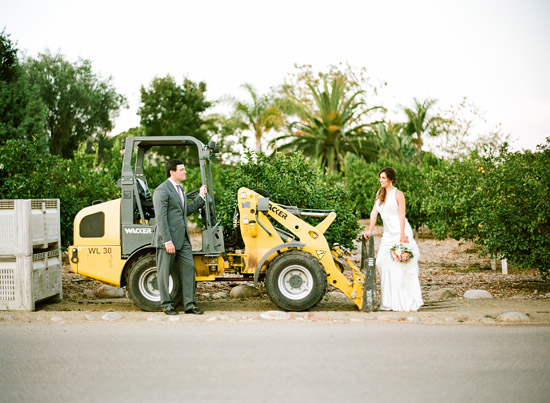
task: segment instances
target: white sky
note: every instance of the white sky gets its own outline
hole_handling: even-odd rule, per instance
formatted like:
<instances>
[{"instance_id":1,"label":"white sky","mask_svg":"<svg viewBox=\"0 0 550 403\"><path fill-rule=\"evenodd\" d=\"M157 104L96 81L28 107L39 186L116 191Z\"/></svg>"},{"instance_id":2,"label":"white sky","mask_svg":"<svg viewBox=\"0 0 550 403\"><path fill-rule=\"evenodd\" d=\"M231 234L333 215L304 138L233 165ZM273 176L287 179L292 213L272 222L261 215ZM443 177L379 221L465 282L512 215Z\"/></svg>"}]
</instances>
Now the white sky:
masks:
<instances>
[{"instance_id":1,"label":"white sky","mask_svg":"<svg viewBox=\"0 0 550 403\"><path fill-rule=\"evenodd\" d=\"M142 85L148 86L152 79L172 74L181 85L184 75L194 81L206 81L209 101L227 94L244 97L239 86L248 81L261 92L282 83L285 76L294 71L294 63L312 65L317 70L325 70L327 65L347 62L356 67L366 67L371 77L389 83L384 92L388 108L411 104L413 98L437 98L440 106L457 105L464 95L481 109L492 126L502 124L503 131L518 140L512 147L535 149L550 133L550 0L374 0L307 1L303 0L256 1L233 0L170 1L106 0L85 1L36 0L0 0L0 31L3 27L20 49L32 57L48 48L53 52L60 52L73 62L79 57L91 60L94 70L104 77L112 76L115 87L128 98L130 107L116 121L115 135L138 124L139 90Z\"/></svg>"}]
</instances>

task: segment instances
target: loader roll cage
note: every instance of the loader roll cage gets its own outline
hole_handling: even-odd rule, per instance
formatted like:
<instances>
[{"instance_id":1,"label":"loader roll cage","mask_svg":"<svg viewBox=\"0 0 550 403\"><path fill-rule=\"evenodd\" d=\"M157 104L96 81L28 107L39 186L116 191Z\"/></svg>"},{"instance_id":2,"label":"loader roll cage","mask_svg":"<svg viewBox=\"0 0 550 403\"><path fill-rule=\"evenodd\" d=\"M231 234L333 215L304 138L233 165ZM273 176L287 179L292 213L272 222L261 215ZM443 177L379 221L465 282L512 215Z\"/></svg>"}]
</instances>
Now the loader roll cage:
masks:
<instances>
[{"instance_id":1,"label":"loader roll cage","mask_svg":"<svg viewBox=\"0 0 550 403\"><path fill-rule=\"evenodd\" d=\"M219 147L212 140L206 145L196 138L189 136L147 136L143 137L129 137L123 140L122 144L124 151L121 177L117 185L121 190L121 220L122 226L134 226L138 224L154 228L155 221L151 195L144 172L144 165L145 153L154 146L178 146L197 147L201 180L201 184L207 186L208 192L201 214L206 229L203 232L203 245L201 253L207 255L218 255L224 251L223 233L220 223L216 221L216 212L214 199L212 195L213 188L210 162L215 158L215 154L219 152ZM123 255L130 256L139 246L139 242L136 238L136 242L123 242ZM198 191L188 193L189 198L195 196ZM131 165L135 154L134 166Z\"/></svg>"}]
</instances>

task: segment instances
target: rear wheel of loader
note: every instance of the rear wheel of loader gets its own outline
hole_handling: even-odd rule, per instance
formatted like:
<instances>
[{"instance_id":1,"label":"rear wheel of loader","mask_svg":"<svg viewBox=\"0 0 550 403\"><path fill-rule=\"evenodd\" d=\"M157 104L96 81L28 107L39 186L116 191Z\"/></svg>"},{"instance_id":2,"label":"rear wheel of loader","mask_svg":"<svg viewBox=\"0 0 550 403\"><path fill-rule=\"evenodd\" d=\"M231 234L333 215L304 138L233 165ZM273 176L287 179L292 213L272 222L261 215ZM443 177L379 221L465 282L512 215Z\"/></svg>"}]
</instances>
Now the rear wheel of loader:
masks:
<instances>
[{"instance_id":1,"label":"rear wheel of loader","mask_svg":"<svg viewBox=\"0 0 550 403\"><path fill-rule=\"evenodd\" d=\"M160 302L161 298L157 280L157 275L156 258L155 254L148 253L136 260L130 269L127 279L127 287L129 296L134 304L140 309L146 311L162 311ZM169 288L171 297L176 307L181 303L183 293L179 273L173 271L170 276Z\"/></svg>"},{"instance_id":2,"label":"rear wheel of loader","mask_svg":"<svg viewBox=\"0 0 550 403\"><path fill-rule=\"evenodd\" d=\"M282 254L274 259L268 267L265 280L266 290L273 303L282 309L290 311L301 311L309 309L319 303L325 293L327 283L324 268L320 261L307 252L293 250Z\"/></svg>"}]
</instances>

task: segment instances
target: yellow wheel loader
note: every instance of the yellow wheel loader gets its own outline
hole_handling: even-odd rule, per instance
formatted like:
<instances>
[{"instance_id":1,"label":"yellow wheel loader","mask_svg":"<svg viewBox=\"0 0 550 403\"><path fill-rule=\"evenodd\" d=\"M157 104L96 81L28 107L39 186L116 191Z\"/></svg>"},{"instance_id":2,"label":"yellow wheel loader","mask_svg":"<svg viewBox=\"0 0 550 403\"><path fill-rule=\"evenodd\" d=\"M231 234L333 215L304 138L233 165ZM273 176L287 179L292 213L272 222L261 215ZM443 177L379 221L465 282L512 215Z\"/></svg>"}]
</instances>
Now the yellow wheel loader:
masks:
<instances>
[{"instance_id":1,"label":"yellow wheel loader","mask_svg":"<svg viewBox=\"0 0 550 403\"><path fill-rule=\"evenodd\" d=\"M151 245L155 224L155 215L151 195L143 169L144 155L153 146L195 147L198 152L201 180L210 190L200 214L204 225L201 250L193 251L197 281L254 281L254 285L263 280L268 294L273 303L283 310L302 311L314 307L323 298L328 283L342 291L359 309L370 310L374 309L373 284L365 284L366 274L352 263L339 245L329 246L323 234L337 216L334 212L325 210L302 210L296 207L277 204L263 192L241 187L236 195L237 205L233 221L234 235L231 239L224 239L223 227L217 222L210 163L218 149L214 142L205 145L194 137L185 136L155 137L130 137L125 140L122 173L118 185L121 190L121 198L86 207L77 214L74 221L74 244L68 249L72 271L85 277L118 287L126 287L130 298L137 307L146 311L160 311L160 295L157 284L155 250ZM177 272L171 272L170 290L175 302L181 302L182 292ZM323 219L316 226L310 225L301 216L314 216ZM351 281L343 274L345 264L351 269ZM374 263L371 258L368 265L373 272ZM188 195L191 199L198 189Z\"/></svg>"}]
</instances>

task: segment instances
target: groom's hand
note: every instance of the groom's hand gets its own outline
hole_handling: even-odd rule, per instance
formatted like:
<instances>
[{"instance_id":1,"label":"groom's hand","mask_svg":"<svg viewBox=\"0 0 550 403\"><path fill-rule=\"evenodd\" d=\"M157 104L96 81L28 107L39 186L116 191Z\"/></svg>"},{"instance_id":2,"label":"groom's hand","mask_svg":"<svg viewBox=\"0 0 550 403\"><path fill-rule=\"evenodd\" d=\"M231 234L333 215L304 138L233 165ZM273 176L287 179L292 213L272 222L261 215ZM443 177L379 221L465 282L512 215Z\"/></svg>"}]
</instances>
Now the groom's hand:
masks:
<instances>
[{"instance_id":1,"label":"groom's hand","mask_svg":"<svg viewBox=\"0 0 550 403\"><path fill-rule=\"evenodd\" d=\"M175 253L175 247L172 241L168 241L170 242L165 243L165 248L167 252L168 253L172 254Z\"/></svg>"},{"instance_id":2,"label":"groom's hand","mask_svg":"<svg viewBox=\"0 0 550 403\"><path fill-rule=\"evenodd\" d=\"M200 196L204 199L207 193L207 189L206 185L202 185L199 191Z\"/></svg>"}]
</instances>

